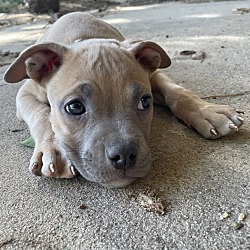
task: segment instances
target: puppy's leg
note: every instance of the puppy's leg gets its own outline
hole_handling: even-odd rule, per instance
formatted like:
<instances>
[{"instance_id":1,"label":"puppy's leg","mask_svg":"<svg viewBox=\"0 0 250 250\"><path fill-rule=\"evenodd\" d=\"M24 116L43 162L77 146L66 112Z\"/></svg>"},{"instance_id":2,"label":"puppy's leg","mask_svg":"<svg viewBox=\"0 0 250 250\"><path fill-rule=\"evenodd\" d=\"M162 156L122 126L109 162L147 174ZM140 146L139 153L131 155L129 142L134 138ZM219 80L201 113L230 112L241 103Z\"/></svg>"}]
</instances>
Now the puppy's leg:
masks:
<instances>
[{"instance_id":1,"label":"puppy's leg","mask_svg":"<svg viewBox=\"0 0 250 250\"><path fill-rule=\"evenodd\" d=\"M18 118L24 120L28 124L31 134L35 141L35 147L33 155L31 159L29 168L32 173L36 175L42 175L50 177L71 178L75 176L75 171L69 160L65 151L60 145L54 136L50 121L49 122L50 108L46 95L45 91L31 80L28 80L21 88L18 93L17 98L17 114Z\"/></svg>"},{"instance_id":2,"label":"puppy's leg","mask_svg":"<svg viewBox=\"0 0 250 250\"><path fill-rule=\"evenodd\" d=\"M189 126L194 128L201 134L205 137L210 139L214 139L235 133L242 124L244 120L234 109L228 106L224 105L220 105L209 103L201 99L190 91L183 88L177 85L168 77L159 71L155 71L151 76L150 80L154 97L154 103L161 105L168 105L171 110L176 116L182 120Z\"/></svg>"}]
</instances>

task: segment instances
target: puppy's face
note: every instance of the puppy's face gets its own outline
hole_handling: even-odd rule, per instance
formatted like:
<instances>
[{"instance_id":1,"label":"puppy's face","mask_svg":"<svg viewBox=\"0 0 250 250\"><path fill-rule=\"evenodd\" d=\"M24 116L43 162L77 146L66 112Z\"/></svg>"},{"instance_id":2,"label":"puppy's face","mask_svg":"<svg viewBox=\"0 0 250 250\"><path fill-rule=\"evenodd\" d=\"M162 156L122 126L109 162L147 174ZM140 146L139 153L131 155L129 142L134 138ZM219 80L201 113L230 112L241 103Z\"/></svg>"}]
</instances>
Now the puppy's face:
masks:
<instances>
[{"instance_id":1,"label":"puppy's face","mask_svg":"<svg viewBox=\"0 0 250 250\"><path fill-rule=\"evenodd\" d=\"M22 52L5 74L5 81L13 83L28 77L46 89L48 101L51 108L50 121L57 140L64 148L72 162L80 174L87 179L111 187L119 187L126 186L137 178L145 175L150 167L151 161L149 149L146 142L148 138L153 110L153 99L149 79L149 75L158 68L162 68L170 66L170 60L166 53L156 44L152 42L136 42L126 41L120 42L113 39L90 39L85 41L79 41L69 46L65 46L55 43L43 43L35 45Z\"/></svg>"},{"instance_id":2,"label":"puppy's face","mask_svg":"<svg viewBox=\"0 0 250 250\"><path fill-rule=\"evenodd\" d=\"M80 174L87 179L108 186L118 187L127 185L139 177L145 176L151 164L150 152L146 142L148 138L153 110L153 100L148 72L144 70L134 57L125 50L113 44L103 45L96 44L84 48L80 47L75 49L75 55L67 59L67 63L62 65L60 69L48 86L47 91L51 109L50 119L55 136L63 146L72 162Z\"/></svg>"}]
</instances>

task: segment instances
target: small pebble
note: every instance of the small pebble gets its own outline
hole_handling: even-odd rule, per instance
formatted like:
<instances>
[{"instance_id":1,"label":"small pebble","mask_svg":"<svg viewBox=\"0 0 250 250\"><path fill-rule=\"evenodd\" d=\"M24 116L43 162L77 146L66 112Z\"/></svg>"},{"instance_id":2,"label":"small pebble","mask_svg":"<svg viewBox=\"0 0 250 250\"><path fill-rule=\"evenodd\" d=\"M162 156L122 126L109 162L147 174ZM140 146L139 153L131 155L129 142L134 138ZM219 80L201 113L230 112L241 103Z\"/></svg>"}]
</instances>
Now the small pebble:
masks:
<instances>
[{"instance_id":1,"label":"small pebble","mask_svg":"<svg viewBox=\"0 0 250 250\"><path fill-rule=\"evenodd\" d=\"M239 229L243 228L244 224L235 222L233 224L232 222L232 227L236 230L241 230Z\"/></svg>"},{"instance_id":2,"label":"small pebble","mask_svg":"<svg viewBox=\"0 0 250 250\"><path fill-rule=\"evenodd\" d=\"M225 211L222 215L221 213L220 219L223 220L231 216L230 215L230 214L226 212Z\"/></svg>"},{"instance_id":3,"label":"small pebble","mask_svg":"<svg viewBox=\"0 0 250 250\"><path fill-rule=\"evenodd\" d=\"M240 213L238 219L239 221L243 221L245 218L246 217L244 213Z\"/></svg>"}]
</instances>

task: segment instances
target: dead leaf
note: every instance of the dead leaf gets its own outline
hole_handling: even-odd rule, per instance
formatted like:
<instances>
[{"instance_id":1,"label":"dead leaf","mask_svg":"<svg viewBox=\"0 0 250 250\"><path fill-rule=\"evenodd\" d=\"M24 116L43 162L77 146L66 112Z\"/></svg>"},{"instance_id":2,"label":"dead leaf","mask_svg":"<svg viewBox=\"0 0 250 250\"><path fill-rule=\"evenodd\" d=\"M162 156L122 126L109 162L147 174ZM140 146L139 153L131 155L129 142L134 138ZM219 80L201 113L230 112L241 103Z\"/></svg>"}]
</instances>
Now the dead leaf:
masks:
<instances>
[{"instance_id":1,"label":"dead leaf","mask_svg":"<svg viewBox=\"0 0 250 250\"><path fill-rule=\"evenodd\" d=\"M159 215L164 215L165 213L165 208L160 198L158 198L154 190L148 190L145 192L139 193L139 195L137 197L133 197L134 202L135 201L147 211L156 213Z\"/></svg>"},{"instance_id":2,"label":"dead leaf","mask_svg":"<svg viewBox=\"0 0 250 250\"><path fill-rule=\"evenodd\" d=\"M197 52L193 50L183 50L185 51L181 51L180 54L181 55L185 56L189 56L194 54Z\"/></svg>"},{"instance_id":3,"label":"dead leaf","mask_svg":"<svg viewBox=\"0 0 250 250\"><path fill-rule=\"evenodd\" d=\"M181 51L180 54L180 55L184 56L188 56L193 60L200 60L202 63L206 57L206 53L203 51L197 51L199 52L192 50L183 50L185 51Z\"/></svg>"},{"instance_id":4,"label":"dead leaf","mask_svg":"<svg viewBox=\"0 0 250 250\"><path fill-rule=\"evenodd\" d=\"M30 137L20 142L21 144L27 147L35 148L33 147L35 147L35 143L34 139L30 136Z\"/></svg>"}]
</instances>

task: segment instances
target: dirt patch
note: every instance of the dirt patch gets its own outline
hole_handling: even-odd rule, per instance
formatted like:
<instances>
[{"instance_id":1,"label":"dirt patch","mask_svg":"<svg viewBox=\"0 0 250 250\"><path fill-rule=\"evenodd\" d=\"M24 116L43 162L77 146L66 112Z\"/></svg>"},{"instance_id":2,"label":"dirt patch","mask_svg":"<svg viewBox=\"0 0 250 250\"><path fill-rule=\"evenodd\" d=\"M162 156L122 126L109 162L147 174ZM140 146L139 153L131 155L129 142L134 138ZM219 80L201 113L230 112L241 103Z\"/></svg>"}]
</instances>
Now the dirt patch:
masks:
<instances>
[{"instance_id":1,"label":"dirt patch","mask_svg":"<svg viewBox=\"0 0 250 250\"><path fill-rule=\"evenodd\" d=\"M68 13L78 11L93 11L94 16L101 16L105 14L104 12L110 8L115 7L120 5L119 3L115 3L106 1L96 1L81 0L77 1L60 1L60 11L55 16L53 13L43 14L42 15L30 13L28 7L20 6L17 10L13 10L13 13L9 14L1 13L0 16L0 28L4 28L12 26L31 22L34 23L45 20L49 23L53 23L59 17Z\"/></svg>"},{"instance_id":2,"label":"dirt patch","mask_svg":"<svg viewBox=\"0 0 250 250\"><path fill-rule=\"evenodd\" d=\"M0 27L4 28L16 25L25 24L23 23L28 23L33 22L31 23L38 22L44 20L49 22L49 21L51 18L51 16L47 15L37 15L26 12L27 13L15 14L1 14L0 17Z\"/></svg>"},{"instance_id":3,"label":"dirt patch","mask_svg":"<svg viewBox=\"0 0 250 250\"><path fill-rule=\"evenodd\" d=\"M8 65L12 62L14 58L18 57L19 53L20 54L19 52L15 52L5 51L0 50L0 59L1 57L0 63L0 67L7 65Z\"/></svg>"}]
</instances>

